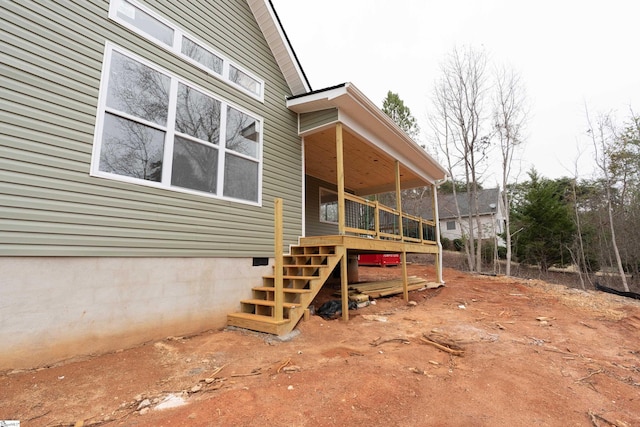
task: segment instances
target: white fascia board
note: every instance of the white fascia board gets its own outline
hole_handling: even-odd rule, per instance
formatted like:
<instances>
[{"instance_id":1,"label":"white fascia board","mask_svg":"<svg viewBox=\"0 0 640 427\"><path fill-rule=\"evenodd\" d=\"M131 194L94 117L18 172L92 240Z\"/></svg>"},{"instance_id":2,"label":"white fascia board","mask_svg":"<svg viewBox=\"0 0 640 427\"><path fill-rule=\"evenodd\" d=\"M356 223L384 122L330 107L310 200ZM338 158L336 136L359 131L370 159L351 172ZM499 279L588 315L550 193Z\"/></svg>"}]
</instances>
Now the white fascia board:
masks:
<instances>
[{"instance_id":1,"label":"white fascia board","mask_svg":"<svg viewBox=\"0 0 640 427\"><path fill-rule=\"evenodd\" d=\"M286 103L287 108L294 112L299 114L317 111L332 108L338 108L339 106L338 98L348 93L345 86L340 86L331 89L318 91L302 96L287 100Z\"/></svg>"}]
</instances>

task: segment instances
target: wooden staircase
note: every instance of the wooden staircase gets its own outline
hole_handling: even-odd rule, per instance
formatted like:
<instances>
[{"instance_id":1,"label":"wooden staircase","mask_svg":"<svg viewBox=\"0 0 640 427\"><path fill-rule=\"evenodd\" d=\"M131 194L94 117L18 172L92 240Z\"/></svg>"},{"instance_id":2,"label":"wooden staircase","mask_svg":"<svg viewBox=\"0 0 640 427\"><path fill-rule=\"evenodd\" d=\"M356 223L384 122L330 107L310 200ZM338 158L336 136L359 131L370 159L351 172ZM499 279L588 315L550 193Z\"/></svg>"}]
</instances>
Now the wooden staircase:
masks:
<instances>
[{"instance_id":1,"label":"wooden staircase","mask_svg":"<svg viewBox=\"0 0 640 427\"><path fill-rule=\"evenodd\" d=\"M241 311L228 315L228 325L279 335L283 335L293 330L304 314L306 310L342 258L346 258L344 248L334 245L292 246L289 254L283 256L283 320L277 320L275 313L275 275L264 276L262 286L252 288L252 299L241 300Z\"/></svg>"}]
</instances>

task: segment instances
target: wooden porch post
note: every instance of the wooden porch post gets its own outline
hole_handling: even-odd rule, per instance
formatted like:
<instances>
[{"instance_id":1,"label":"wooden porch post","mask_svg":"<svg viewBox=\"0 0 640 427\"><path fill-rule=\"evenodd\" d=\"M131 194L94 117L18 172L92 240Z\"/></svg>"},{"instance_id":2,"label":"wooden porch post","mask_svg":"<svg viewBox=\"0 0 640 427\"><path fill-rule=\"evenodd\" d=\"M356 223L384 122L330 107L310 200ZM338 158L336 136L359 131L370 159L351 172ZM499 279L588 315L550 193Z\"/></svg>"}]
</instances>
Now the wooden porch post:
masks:
<instances>
[{"instance_id":1,"label":"wooden porch post","mask_svg":"<svg viewBox=\"0 0 640 427\"><path fill-rule=\"evenodd\" d=\"M436 242L438 250L435 256L435 261L436 279L438 283L443 283L442 272L442 246L440 236L440 228L438 208L437 189L436 185L432 183L432 201L433 217L435 225L435 234Z\"/></svg>"},{"instance_id":2,"label":"wooden porch post","mask_svg":"<svg viewBox=\"0 0 640 427\"><path fill-rule=\"evenodd\" d=\"M395 176L396 198L396 209L399 213L399 232L402 241L404 238L403 233L402 210L401 186L400 179L400 164L397 159L395 162Z\"/></svg>"},{"instance_id":3,"label":"wooden porch post","mask_svg":"<svg viewBox=\"0 0 640 427\"><path fill-rule=\"evenodd\" d=\"M277 197L274 201L274 210L275 224L274 229L275 237L274 284L275 289L274 292L274 317L276 321L283 321L283 200Z\"/></svg>"},{"instance_id":4,"label":"wooden porch post","mask_svg":"<svg viewBox=\"0 0 640 427\"><path fill-rule=\"evenodd\" d=\"M344 196L345 192L344 159L343 132L342 123L336 123L336 162L338 202L338 227L339 235L345 235L345 200ZM339 249L341 255L340 268L342 318L345 322L349 320L348 305L349 301L348 296L348 259L346 247L341 246Z\"/></svg>"},{"instance_id":5,"label":"wooden porch post","mask_svg":"<svg viewBox=\"0 0 640 427\"><path fill-rule=\"evenodd\" d=\"M375 216L374 220L375 234L375 239L380 239L380 205L378 200L375 200Z\"/></svg>"},{"instance_id":6,"label":"wooden porch post","mask_svg":"<svg viewBox=\"0 0 640 427\"><path fill-rule=\"evenodd\" d=\"M342 123L336 123L336 161L338 202L338 230L340 235L345 235L345 201L344 196L345 192L344 175L344 161Z\"/></svg>"},{"instance_id":7,"label":"wooden porch post","mask_svg":"<svg viewBox=\"0 0 640 427\"><path fill-rule=\"evenodd\" d=\"M402 199L401 193L400 172L400 163L397 159L395 162L395 173L396 195L396 209L399 213L399 231L402 243L404 241L403 226ZM406 257L406 251L403 243L403 249L401 253L402 276L403 284L403 296L405 301L409 302L408 289L408 279Z\"/></svg>"},{"instance_id":8,"label":"wooden porch post","mask_svg":"<svg viewBox=\"0 0 640 427\"><path fill-rule=\"evenodd\" d=\"M340 247L341 259L340 263L341 291L341 296L342 318L343 321L349 321L349 312L348 277L348 269L347 265L348 261L348 254L347 249L343 246Z\"/></svg>"}]
</instances>

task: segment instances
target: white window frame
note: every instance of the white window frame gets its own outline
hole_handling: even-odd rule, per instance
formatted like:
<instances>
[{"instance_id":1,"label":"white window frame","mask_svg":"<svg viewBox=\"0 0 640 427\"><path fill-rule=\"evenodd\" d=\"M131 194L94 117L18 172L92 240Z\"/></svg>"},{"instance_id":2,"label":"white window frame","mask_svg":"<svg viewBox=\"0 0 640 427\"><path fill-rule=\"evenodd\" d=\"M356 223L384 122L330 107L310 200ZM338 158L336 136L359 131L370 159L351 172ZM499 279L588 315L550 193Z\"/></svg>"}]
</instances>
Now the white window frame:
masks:
<instances>
[{"instance_id":1,"label":"white window frame","mask_svg":"<svg viewBox=\"0 0 640 427\"><path fill-rule=\"evenodd\" d=\"M110 0L109 18L123 26L178 56L184 60L226 83L256 99L264 103L265 81L254 74L217 51L190 33L183 30L172 22L166 19L151 9L141 4L134 0ZM127 3L140 10L173 30L173 40L170 46L157 39L141 29L130 23L120 18L117 13L120 6ZM186 55L182 53L182 43L183 37L186 37L214 55L223 60L222 74L218 73ZM229 75L229 70L231 65L254 80L258 83L259 89L257 93L250 90L230 80Z\"/></svg>"},{"instance_id":2,"label":"white window frame","mask_svg":"<svg viewBox=\"0 0 640 427\"><path fill-rule=\"evenodd\" d=\"M263 162L263 144L264 122L262 117L244 109L170 72L147 60L108 41L105 44L105 50L102 69L92 156L90 175L139 185L159 188L211 198L226 200L256 206L262 206ZM105 114L110 113L110 109L106 106L108 91L108 83L112 57L114 51L153 69L170 78L172 87L170 99L167 123L166 127L156 125L152 127L165 131L162 181L156 182L99 170ZM221 106L219 138L217 148L219 153L218 166L218 177L216 194L175 186L171 186L171 172L174 146L175 130L175 118L177 106L177 88L180 83L190 87L220 102ZM257 201L229 197L224 195L224 165L228 154L250 160L258 164L257 195ZM226 148L226 117L228 106L256 120L259 132L258 146L256 157L249 156ZM117 113L119 117L127 118L127 113ZM138 117L135 120L142 123ZM185 138L180 133L178 136Z\"/></svg>"},{"instance_id":3,"label":"white window frame","mask_svg":"<svg viewBox=\"0 0 640 427\"><path fill-rule=\"evenodd\" d=\"M319 187L318 198L319 196L319 222L322 223L330 224L334 225L338 225L338 220L337 218L335 222L324 219L323 220L322 213L322 204L323 206L322 197L322 193L324 192L332 194L335 194L337 199L338 194L337 192L323 187ZM337 200L336 202L336 206L338 204Z\"/></svg>"},{"instance_id":4,"label":"white window frame","mask_svg":"<svg viewBox=\"0 0 640 427\"><path fill-rule=\"evenodd\" d=\"M446 221L446 230L448 231L452 231L457 230L457 221L453 220L454 221ZM450 225L453 224L453 228L450 228Z\"/></svg>"}]
</instances>

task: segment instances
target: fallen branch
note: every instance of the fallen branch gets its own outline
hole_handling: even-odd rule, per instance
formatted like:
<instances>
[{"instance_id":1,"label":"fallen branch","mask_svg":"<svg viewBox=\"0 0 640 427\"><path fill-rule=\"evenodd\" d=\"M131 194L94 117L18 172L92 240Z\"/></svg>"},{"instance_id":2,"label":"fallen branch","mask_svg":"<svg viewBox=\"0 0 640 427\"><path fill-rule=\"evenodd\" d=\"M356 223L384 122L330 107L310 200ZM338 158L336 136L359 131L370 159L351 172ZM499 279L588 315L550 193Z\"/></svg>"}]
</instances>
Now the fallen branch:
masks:
<instances>
[{"instance_id":1,"label":"fallen branch","mask_svg":"<svg viewBox=\"0 0 640 427\"><path fill-rule=\"evenodd\" d=\"M554 347L549 347L545 346L544 348L543 346L543 350L557 353L570 356L575 357L577 354L561 350ZM581 356L582 358L582 355L578 355Z\"/></svg>"},{"instance_id":2,"label":"fallen branch","mask_svg":"<svg viewBox=\"0 0 640 427\"><path fill-rule=\"evenodd\" d=\"M605 418L604 417L589 410L588 414L592 423L594 427L600 427L600 423L599 425L597 421L598 420L608 423L610 426L617 427L626 427L626 423L619 421L613 422Z\"/></svg>"},{"instance_id":3,"label":"fallen branch","mask_svg":"<svg viewBox=\"0 0 640 427\"><path fill-rule=\"evenodd\" d=\"M260 368L255 368L251 373L243 374L231 374L230 377L241 377L256 376L261 374L263 372L260 372Z\"/></svg>"},{"instance_id":4,"label":"fallen branch","mask_svg":"<svg viewBox=\"0 0 640 427\"><path fill-rule=\"evenodd\" d=\"M261 372L251 372L253 373L241 374L233 374L229 376L231 377L243 377L256 376L261 374Z\"/></svg>"},{"instance_id":5,"label":"fallen branch","mask_svg":"<svg viewBox=\"0 0 640 427\"><path fill-rule=\"evenodd\" d=\"M580 321L579 323L588 328L593 329L597 329L597 328L588 324L584 322Z\"/></svg>"},{"instance_id":6,"label":"fallen branch","mask_svg":"<svg viewBox=\"0 0 640 427\"><path fill-rule=\"evenodd\" d=\"M591 372L590 374L575 381L575 382L579 382L587 379L593 376L594 375L599 374L604 372L604 370L603 369L599 369L599 370Z\"/></svg>"},{"instance_id":7,"label":"fallen branch","mask_svg":"<svg viewBox=\"0 0 640 427\"><path fill-rule=\"evenodd\" d=\"M287 358L284 362L281 363L277 369L277 373L281 373L280 372L283 368L291 363L291 358Z\"/></svg>"},{"instance_id":8,"label":"fallen branch","mask_svg":"<svg viewBox=\"0 0 640 427\"><path fill-rule=\"evenodd\" d=\"M214 370L209 376L209 377L213 377L221 371L226 365L227 364L223 365L222 366L215 369Z\"/></svg>"},{"instance_id":9,"label":"fallen branch","mask_svg":"<svg viewBox=\"0 0 640 427\"><path fill-rule=\"evenodd\" d=\"M460 348L452 348L446 345L441 344L437 342L425 337L421 337L420 340L441 350L447 353L457 356L461 356L464 354L464 350Z\"/></svg>"},{"instance_id":10,"label":"fallen branch","mask_svg":"<svg viewBox=\"0 0 640 427\"><path fill-rule=\"evenodd\" d=\"M38 415L26 420L27 421L29 422L42 417L50 413L52 411L50 410L49 410L45 412L39 415Z\"/></svg>"},{"instance_id":11,"label":"fallen branch","mask_svg":"<svg viewBox=\"0 0 640 427\"><path fill-rule=\"evenodd\" d=\"M416 367L412 367L408 369L410 371L417 374L421 375L425 375L428 373L424 370L420 369Z\"/></svg>"},{"instance_id":12,"label":"fallen branch","mask_svg":"<svg viewBox=\"0 0 640 427\"><path fill-rule=\"evenodd\" d=\"M213 386L207 387L202 390L202 393L210 392L218 390L224 385L224 382L221 381L216 383Z\"/></svg>"},{"instance_id":13,"label":"fallen branch","mask_svg":"<svg viewBox=\"0 0 640 427\"><path fill-rule=\"evenodd\" d=\"M394 338L382 340L379 338L378 338L370 343L370 345L374 346L378 346L385 343L391 342L398 341L404 344L410 344L409 340L405 338Z\"/></svg>"}]
</instances>

